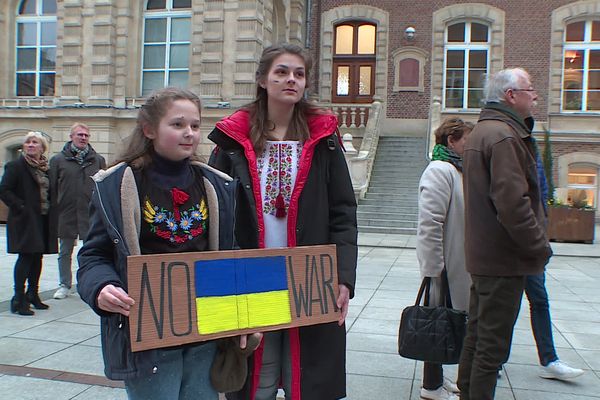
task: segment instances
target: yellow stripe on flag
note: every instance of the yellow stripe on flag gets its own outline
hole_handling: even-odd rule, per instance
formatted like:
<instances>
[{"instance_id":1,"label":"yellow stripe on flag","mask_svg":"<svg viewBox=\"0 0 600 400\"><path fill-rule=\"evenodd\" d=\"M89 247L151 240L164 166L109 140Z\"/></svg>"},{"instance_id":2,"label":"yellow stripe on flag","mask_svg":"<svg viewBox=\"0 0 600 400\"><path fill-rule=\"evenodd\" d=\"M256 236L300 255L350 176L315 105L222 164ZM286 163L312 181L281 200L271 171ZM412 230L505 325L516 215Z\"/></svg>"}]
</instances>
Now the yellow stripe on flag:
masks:
<instances>
[{"instance_id":1,"label":"yellow stripe on flag","mask_svg":"<svg viewBox=\"0 0 600 400\"><path fill-rule=\"evenodd\" d=\"M203 335L234 330L284 324L291 322L291 314L288 290L275 291L234 296L220 296L196 298L196 303L198 327L198 332Z\"/></svg>"},{"instance_id":2,"label":"yellow stripe on flag","mask_svg":"<svg viewBox=\"0 0 600 400\"><path fill-rule=\"evenodd\" d=\"M196 298L196 303L198 330L199 334L207 334L235 330L239 329L238 307L237 296L220 296L218 297L208 297Z\"/></svg>"},{"instance_id":3,"label":"yellow stripe on flag","mask_svg":"<svg viewBox=\"0 0 600 400\"><path fill-rule=\"evenodd\" d=\"M260 293L256 293L248 294L248 306L249 326L250 328L282 324L291 322L291 314L288 290L283 290Z\"/></svg>"}]
</instances>

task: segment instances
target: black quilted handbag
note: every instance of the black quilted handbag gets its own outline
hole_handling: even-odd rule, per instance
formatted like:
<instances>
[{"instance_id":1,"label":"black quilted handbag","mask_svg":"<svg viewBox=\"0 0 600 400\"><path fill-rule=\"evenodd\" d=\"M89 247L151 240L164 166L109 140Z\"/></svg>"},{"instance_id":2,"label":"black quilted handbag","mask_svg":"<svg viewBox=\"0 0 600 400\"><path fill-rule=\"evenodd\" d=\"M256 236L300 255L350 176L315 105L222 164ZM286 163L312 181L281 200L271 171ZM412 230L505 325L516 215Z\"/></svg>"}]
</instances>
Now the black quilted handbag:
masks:
<instances>
[{"instance_id":1,"label":"black quilted handbag","mask_svg":"<svg viewBox=\"0 0 600 400\"><path fill-rule=\"evenodd\" d=\"M467 313L463 311L453 309L449 293L447 276L444 268L442 275L442 298L445 304L440 306L428 306L431 277L424 278L418 293L415 305L407 307L402 312L398 338L398 351L401 356L406 358L440 364L458 364L466 331ZM425 293L424 305L420 305L424 292Z\"/></svg>"}]
</instances>

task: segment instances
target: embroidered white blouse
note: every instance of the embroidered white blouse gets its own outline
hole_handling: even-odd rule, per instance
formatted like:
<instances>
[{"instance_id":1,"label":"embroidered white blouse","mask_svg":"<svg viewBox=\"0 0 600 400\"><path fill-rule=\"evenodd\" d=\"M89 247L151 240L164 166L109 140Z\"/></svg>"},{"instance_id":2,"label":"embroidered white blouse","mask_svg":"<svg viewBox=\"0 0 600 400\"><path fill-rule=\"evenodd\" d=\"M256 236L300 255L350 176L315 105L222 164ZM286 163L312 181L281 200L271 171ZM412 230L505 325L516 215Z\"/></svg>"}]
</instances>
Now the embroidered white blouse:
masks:
<instances>
[{"instance_id":1,"label":"embroidered white blouse","mask_svg":"<svg viewBox=\"0 0 600 400\"><path fill-rule=\"evenodd\" d=\"M265 229L265 248L287 247L287 213L296 179L302 148L302 143L298 141L266 141L263 153L257 158L257 166L261 189L262 207ZM276 200L280 193L284 199L285 216L281 218L276 218Z\"/></svg>"}]
</instances>

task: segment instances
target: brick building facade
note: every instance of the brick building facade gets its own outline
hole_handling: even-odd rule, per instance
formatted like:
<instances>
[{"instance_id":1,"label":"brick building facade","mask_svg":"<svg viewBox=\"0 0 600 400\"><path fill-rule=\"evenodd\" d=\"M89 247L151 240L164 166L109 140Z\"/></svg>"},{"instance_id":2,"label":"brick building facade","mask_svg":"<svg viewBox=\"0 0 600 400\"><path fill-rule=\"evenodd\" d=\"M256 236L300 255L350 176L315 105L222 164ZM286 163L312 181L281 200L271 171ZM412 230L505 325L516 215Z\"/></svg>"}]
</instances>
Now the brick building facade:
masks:
<instances>
[{"instance_id":1,"label":"brick building facade","mask_svg":"<svg viewBox=\"0 0 600 400\"><path fill-rule=\"evenodd\" d=\"M312 85L321 100L329 100L336 90L336 56L345 61L336 50L336 37L344 33L336 29L349 24L372 24L376 26L374 96L383 100L385 112L382 134L426 136L431 132L432 121L455 115L475 122L480 109L479 92L483 85L482 75L504 68L521 66L529 71L539 98L536 113L536 135L540 140L544 129L550 130L554 165L554 178L556 187L571 188L563 192L585 191L590 205L597 207L598 187L598 170L600 166L600 103L597 98L600 87L600 1L531 0L460 2L445 0L375 0L360 2L349 0L326 0L312 3L312 23L311 50L319 68L318 80ZM399 63L404 52L421 68L419 79L421 83L407 88L398 85L398 79L405 72ZM462 56L463 65L457 65L457 56ZM361 54L353 54L359 66ZM479 56L486 61L477 65ZM408 76L416 71L408 69Z\"/></svg>"},{"instance_id":2,"label":"brick building facade","mask_svg":"<svg viewBox=\"0 0 600 400\"><path fill-rule=\"evenodd\" d=\"M443 0L187 0L7 0L0 3L0 32L6 39L0 51L0 76L5 77L0 86L0 166L15 157L25 131L40 130L52 139L51 154L60 150L74 120L91 125L93 146L111 162L134 123L137 108L151 89L169 84L188 87L203 98L203 133L207 133L218 118L232 111L216 108L227 103L234 108L250 101L255 93L254 74L262 49L272 43L287 41L308 47L315 60L309 95L325 105L346 107L348 117L364 119L371 101L378 100L383 104L382 134L427 137L439 119L457 115L473 121L478 117L484 75L506 67L521 66L529 71L539 96L535 132L539 138L544 129L551 130L556 186L586 191L591 205L597 206L600 135L600 0L532 0L460 2ZM200 151L207 155L211 146L204 143ZM350 109L357 104L365 107L355 112Z\"/></svg>"}]
</instances>

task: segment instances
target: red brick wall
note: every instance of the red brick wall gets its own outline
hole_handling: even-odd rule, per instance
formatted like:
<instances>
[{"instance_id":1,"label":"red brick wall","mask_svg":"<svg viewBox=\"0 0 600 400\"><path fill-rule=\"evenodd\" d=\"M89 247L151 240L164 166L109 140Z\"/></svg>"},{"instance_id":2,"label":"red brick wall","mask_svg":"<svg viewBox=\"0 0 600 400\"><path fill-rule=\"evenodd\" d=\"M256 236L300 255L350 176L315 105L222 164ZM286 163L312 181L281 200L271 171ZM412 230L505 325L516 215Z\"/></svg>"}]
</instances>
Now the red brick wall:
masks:
<instances>
[{"instance_id":1,"label":"red brick wall","mask_svg":"<svg viewBox=\"0 0 600 400\"><path fill-rule=\"evenodd\" d=\"M549 73L551 14L553 10L572 1L562 0L545 0L541 1L521 0L481 0L477 3L488 4L505 11L505 32L504 61L505 67L522 66L530 72L534 86L538 89L539 101L536 117L546 121ZM432 45L432 17L434 11L458 2L449 0L363 0L363 3L389 12L389 52L407 45L419 47L431 55ZM425 91L421 93L406 92L392 93L394 70L391 57L388 57L388 78L387 117L392 118L428 118L430 100L431 62L425 66ZM320 20L322 12L343 5L354 5L359 1L353 0L317 0L313 2L311 42L313 57L318 61L320 44ZM405 28L411 25L417 29L415 39L409 42L403 38ZM318 88L316 83L319 77L314 74L313 79L313 91ZM319 71L316 64L314 71Z\"/></svg>"}]
</instances>

